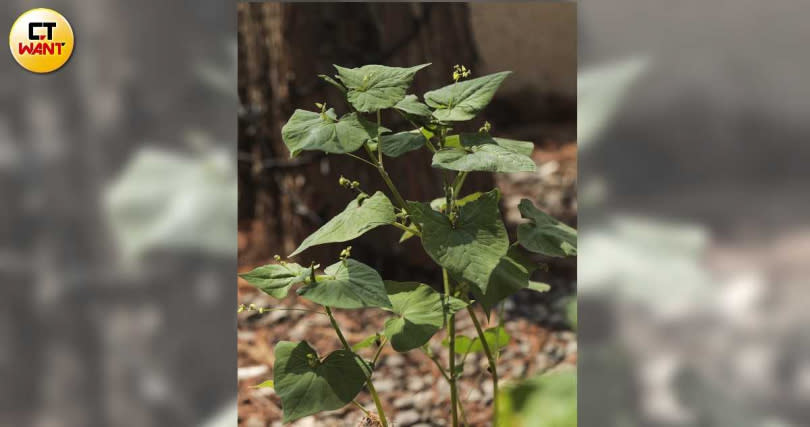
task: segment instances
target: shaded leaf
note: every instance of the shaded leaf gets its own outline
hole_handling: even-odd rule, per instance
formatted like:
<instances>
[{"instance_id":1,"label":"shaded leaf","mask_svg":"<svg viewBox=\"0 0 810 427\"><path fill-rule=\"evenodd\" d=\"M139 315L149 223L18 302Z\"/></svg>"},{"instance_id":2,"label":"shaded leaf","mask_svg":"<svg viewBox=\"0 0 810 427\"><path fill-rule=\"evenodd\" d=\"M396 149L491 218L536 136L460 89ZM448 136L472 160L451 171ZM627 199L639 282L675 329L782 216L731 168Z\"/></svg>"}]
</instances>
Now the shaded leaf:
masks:
<instances>
[{"instance_id":1,"label":"shaded leaf","mask_svg":"<svg viewBox=\"0 0 810 427\"><path fill-rule=\"evenodd\" d=\"M479 198L460 207L458 218L455 225L444 215L432 209L428 203L408 202L408 211L412 220L422 226L422 243L425 250L433 260L446 269L455 277L477 286L482 292L486 291L490 276L502 256L506 254L509 245L507 232L502 222L498 204L500 193L496 190L481 194Z\"/></svg>"},{"instance_id":2,"label":"shaded leaf","mask_svg":"<svg viewBox=\"0 0 810 427\"><path fill-rule=\"evenodd\" d=\"M473 118L488 105L501 83L511 72L505 71L455 83L433 91L428 92L424 95L425 101L429 106L435 108L432 116L441 121L465 121Z\"/></svg>"},{"instance_id":3,"label":"shaded leaf","mask_svg":"<svg viewBox=\"0 0 810 427\"><path fill-rule=\"evenodd\" d=\"M445 139L445 146L433 155L432 166L437 168L460 171L481 171L505 173L512 172L533 171L537 168L533 159L529 156L533 150L534 144L528 141L522 141L499 138L494 138L484 133L467 133L459 135L454 135Z\"/></svg>"},{"instance_id":4,"label":"shaded leaf","mask_svg":"<svg viewBox=\"0 0 810 427\"><path fill-rule=\"evenodd\" d=\"M577 231L571 227L557 220L551 216L539 210L527 199L522 199L519 205L519 209L523 218L529 219L531 223L520 224L517 229L518 240L521 245L530 251L543 254L548 256L563 257L577 254Z\"/></svg>"},{"instance_id":5,"label":"shaded leaf","mask_svg":"<svg viewBox=\"0 0 810 427\"><path fill-rule=\"evenodd\" d=\"M421 117L430 117L432 112L429 107L425 104L419 101L418 97L415 95L407 95L393 107L409 115Z\"/></svg>"},{"instance_id":6,"label":"shaded leaf","mask_svg":"<svg viewBox=\"0 0 810 427\"><path fill-rule=\"evenodd\" d=\"M392 224L396 219L393 206L385 194L379 191L368 197L361 195L349 203L345 209L305 239L301 244L289 257L295 256L312 246L330 243L343 242L354 239L375 228L384 225Z\"/></svg>"},{"instance_id":7,"label":"shaded leaf","mask_svg":"<svg viewBox=\"0 0 810 427\"><path fill-rule=\"evenodd\" d=\"M350 402L361 391L369 373L355 355L344 350L333 351L322 362L313 348L306 342L296 343L282 340L275 346L274 378L275 389L282 402L283 422L287 423L318 412L338 409Z\"/></svg>"},{"instance_id":8,"label":"shaded leaf","mask_svg":"<svg viewBox=\"0 0 810 427\"><path fill-rule=\"evenodd\" d=\"M387 295L384 282L378 273L374 269L358 261L351 259L347 259L328 266L324 271L326 275L318 277L315 283L309 283L298 290L298 294L307 299L318 304L331 307L349 309L372 307L392 308L391 303Z\"/></svg>"},{"instance_id":9,"label":"shaded leaf","mask_svg":"<svg viewBox=\"0 0 810 427\"><path fill-rule=\"evenodd\" d=\"M532 272L536 269L536 265L522 249L515 245L511 245L506 255L501 258L493 271L485 292L473 288L472 291L477 300L482 306L487 313L500 301L529 286L529 279Z\"/></svg>"},{"instance_id":10,"label":"shaded leaf","mask_svg":"<svg viewBox=\"0 0 810 427\"><path fill-rule=\"evenodd\" d=\"M372 112L393 107L405 97L407 89L410 85L416 72L431 64L423 64L408 68L392 67L377 65L366 65L362 67L350 69L334 65L338 72L338 78L348 89L347 97L349 101L359 112Z\"/></svg>"},{"instance_id":11,"label":"shaded leaf","mask_svg":"<svg viewBox=\"0 0 810 427\"><path fill-rule=\"evenodd\" d=\"M337 120L333 109L328 109L324 114L297 109L282 129L282 139L290 151L291 158L296 156L303 150L316 150L331 153L347 153L355 151L366 141L377 136L377 125L366 120L354 113L347 114Z\"/></svg>"},{"instance_id":12,"label":"shaded leaf","mask_svg":"<svg viewBox=\"0 0 810 427\"><path fill-rule=\"evenodd\" d=\"M312 273L312 268L305 268L296 263L284 263L282 264L270 264L258 267L246 273L238 275L251 285L276 298L281 299L286 297L291 286L298 283L304 282Z\"/></svg>"},{"instance_id":13,"label":"shaded leaf","mask_svg":"<svg viewBox=\"0 0 810 427\"><path fill-rule=\"evenodd\" d=\"M413 131L400 132L392 135L386 135L381 137L382 151L386 156L393 157L398 157L408 152L416 150L425 145L425 138L418 129Z\"/></svg>"},{"instance_id":14,"label":"shaded leaf","mask_svg":"<svg viewBox=\"0 0 810 427\"><path fill-rule=\"evenodd\" d=\"M444 316L444 297L428 285L414 282L404 282L386 281L385 284L388 296L392 304L392 311L397 315L385 321L385 335L390 339L392 346L396 351L403 352L422 346L443 326ZM451 297L447 307L449 313L454 313L465 307L466 303L456 298Z\"/></svg>"}]
</instances>

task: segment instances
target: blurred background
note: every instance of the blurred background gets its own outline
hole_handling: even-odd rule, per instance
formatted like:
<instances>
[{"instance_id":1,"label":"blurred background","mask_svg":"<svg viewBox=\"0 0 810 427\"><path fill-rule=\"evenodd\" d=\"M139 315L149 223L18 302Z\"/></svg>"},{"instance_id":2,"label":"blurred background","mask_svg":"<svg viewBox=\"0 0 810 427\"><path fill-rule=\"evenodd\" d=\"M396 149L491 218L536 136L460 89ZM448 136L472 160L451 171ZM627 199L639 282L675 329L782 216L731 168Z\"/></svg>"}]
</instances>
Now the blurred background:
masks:
<instances>
[{"instance_id":1,"label":"blurred background","mask_svg":"<svg viewBox=\"0 0 810 427\"><path fill-rule=\"evenodd\" d=\"M280 136L282 127L296 108L313 109L316 102L325 102L341 113L347 108L338 91L318 78L318 74L335 75L332 63L352 68L370 63L404 67L429 62L433 65L419 72L409 93L419 94L451 83L452 66L461 63L472 69L474 77L505 70L514 70L482 116L456 128L475 131L488 120L495 135L535 142L534 158L539 166L537 173L503 174L471 173L464 188L470 192L500 187L506 222L514 241L514 228L521 220L516 206L522 197L532 199L540 208L575 226L577 214L576 139L576 6L571 3L308 3L239 4L239 269L244 272L292 252L304 238L342 210L355 195L337 185L339 175L360 182L365 191L386 190L374 169L347 156L307 152L292 160ZM553 285L550 293L521 292L507 303L507 329L514 338L502 359L506 379L511 381L576 364L576 336L568 314L576 291L576 260L547 260L550 269L535 278ZM325 351L340 345L323 317L284 310L262 315L246 312L239 315L239 423L251 427L281 424L280 400L271 389L253 387L272 376L273 346L280 340L306 340ZM417 352L398 354L388 347L383 353L375 385L393 422L400 426L444 425L449 415L446 385L428 358ZM416 239L398 245L399 231L379 228L352 242L352 256L378 269L386 279L440 283L440 273ZM430 154L423 149L385 163L393 179L407 200L431 200L441 195L441 175L430 167ZM462 384L468 421L475 426L489 425L493 397L484 359L477 355L469 357ZM357 310L335 313L350 342L356 342L380 330L387 315L378 310ZM239 279L239 302L264 307L309 307L307 302L292 295L280 303ZM344 409L303 419L294 425L354 426L363 413L350 405ZM296 261L326 265L337 259L345 244L315 246ZM566 396L558 406L566 408L567 426L574 422L576 379L569 375L552 391ZM382 118L387 128L408 130L408 123L394 115ZM536 387L528 386L516 392L515 412L523 410L525 394ZM461 331L475 333L467 314L459 315ZM373 410L370 397L362 393L358 400ZM436 353L445 353L436 339ZM517 415L509 425L521 425Z\"/></svg>"},{"instance_id":2,"label":"blurred background","mask_svg":"<svg viewBox=\"0 0 810 427\"><path fill-rule=\"evenodd\" d=\"M810 133L808 121L808 87L804 82L810 62L802 47L809 31L803 20L810 10L806 1L669 2L620 0L611 2L585 1L579 2L579 80L578 140L580 148L579 293L579 417L584 426L810 426L810 342L808 334L808 259L810 243L807 202L810 151L804 141Z\"/></svg>"},{"instance_id":3,"label":"blurred background","mask_svg":"<svg viewBox=\"0 0 810 427\"><path fill-rule=\"evenodd\" d=\"M64 15L72 25L77 47L65 67L49 75L35 75L19 67L6 49L0 61L0 205L0 425L49 427L176 426L203 425L224 409L233 413L218 425L233 425L236 411L235 351L236 197L236 23L234 7L224 2L166 2L149 7L135 1L41 1ZM35 6L31 1L11 0L0 6L0 21L6 30L21 13Z\"/></svg>"}]
</instances>

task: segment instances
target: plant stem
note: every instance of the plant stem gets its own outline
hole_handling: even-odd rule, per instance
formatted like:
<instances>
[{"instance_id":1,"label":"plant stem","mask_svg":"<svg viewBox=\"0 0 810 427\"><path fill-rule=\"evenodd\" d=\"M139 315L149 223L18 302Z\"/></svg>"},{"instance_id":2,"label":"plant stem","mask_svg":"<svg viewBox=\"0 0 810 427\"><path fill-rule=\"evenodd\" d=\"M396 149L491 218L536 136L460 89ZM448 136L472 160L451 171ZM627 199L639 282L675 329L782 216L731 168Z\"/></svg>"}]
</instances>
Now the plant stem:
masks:
<instances>
[{"instance_id":1,"label":"plant stem","mask_svg":"<svg viewBox=\"0 0 810 427\"><path fill-rule=\"evenodd\" d=\"M329 317L331 324L339 338L345 349L363 362L369 368L369 372L366 383L368 389L374 401L381 423L384 427L388 427L387 421L384 412L382 405L377 392L373 385L371 378L371 367L352 351L351 347L348 343L334 317L331 310L328 306L325 306L326 313Z\"/></svg>"},{"instance_id":2,"label":"plant stem","mask_svg":"<svg viewBox=\"0 0 810 427\"><path fill-rule=\"evenodd\" d=\"M363 162L376 168L376 164L364 159L363 158L351 153L344 153L347 155Z\"/></svg>"},{"instance_id":3,"label":"plant stem","mask_svg":"<svg viewBox=\"0 0 810 427\"><path fill-rule=\"evenodd\" d=\"M388 338L384 336L372 360L372 365L376 365L377 362L382 350L386 344L388 340Z\"/></svg>"},{"instance_id":4,"label":"plant stem","mask_svg":"<svg viewBox=\"0 0 810 427\"><path fill-rule=\"evenodd\" d=\"M479 321L471 305L468 305L467 308L476 330L489 363L490 369L493 379L493 426L497 426L498 402L498 377L496 359L493 355ZM496 333L496 342L498 338Z\"/></svg>"},{"instance_id":5,"label":"plant stem","mask_svg":"<svg viewBox=\"0 0 810 427\"><path fill-rule=\"evenodd\" d=\"M353 399L352 402L354 405L366 414L366 416L370 416L370 411L369 411L358 402L356 401L358 400Z\"/></svg>"},{"instance_id":6,"label":"plant stem","mask_svg":"<svg viewBox=\"0 0 810 427\"><path fill-rule=\"evenodd\" d=\"M395 201L401 209L407 212L407 206L403 198L390 178L382 163L379 163L373 152L366 142L364 146L371 161L377 169L386 184L394 197ZM381 149L378 142L378 150L382 150Z\"/></svg>"},{"instance_id":7,"label":"plant stem","mask_svg":"<svg viewBox=\"0 0 810 427\"><path fill-rule=\"evenodd\" d=\"M421 237L421 232L415 229L413 229L397 222L395 222L390 225L396 226L395 227Z\"/></svg>"},{"instance_id":8,"label":"plant stem","mask_svg":"<svg viewBox=\"0 0 810 427\"><path fill-rule=\"evenodd\" d=\"M455 196L459 195L468 174L468 172L459 172L456 177L453 186Z\"/></svg>"},{"instance_id":9,"label":"plant stem","mask_svg":"<svg viewBox=\"0 0 810 427\"><path fill-rule=\"evenodd\" d=\"M450 339L449 346L449 379L451 395L451 407L452 427L458 427L458 396L456 379L455 358L455 314L450 314L448 321L448 334ZM444 268L442 269L445 293L448 299L451 295L451 287L448 276L447 270Z\"/></svg>"},{"instance_id":10,"label":"plant stem","mask_svg":"<svg viewBox=\"0 0 810 427\"><path fill-rule=\"evenodd\" d=\"M426 355L435 365L439 370L443 377L449 382L450 378L447 374L446 370L441 365L435 356L433 356L423 349L423 351Z\"/></svg>"},{"instance_id":11,"label":"plant stem","mask_svg":"<svg viewBox=\"0 0 810 427\"><path fill-rule=\"evenodd\" d=\"M383 165L383 158L381 140L380 132L381 120L381 111L377 109L377 134L376 138L378 151L378 164L381 168Z\"/></svg>"}]
</instances>

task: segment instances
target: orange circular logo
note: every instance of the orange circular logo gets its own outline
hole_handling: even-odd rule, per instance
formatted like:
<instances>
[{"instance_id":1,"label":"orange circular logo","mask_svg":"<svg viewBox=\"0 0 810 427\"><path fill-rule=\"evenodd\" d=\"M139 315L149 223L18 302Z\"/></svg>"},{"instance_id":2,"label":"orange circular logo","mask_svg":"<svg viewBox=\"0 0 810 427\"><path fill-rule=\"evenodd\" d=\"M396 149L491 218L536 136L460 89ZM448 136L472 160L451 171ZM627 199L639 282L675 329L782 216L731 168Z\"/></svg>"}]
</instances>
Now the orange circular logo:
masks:
<instances>
[{"instance_id":1,"label":"orange circular logo","mask_svg":"<svg viewBox=\"0 0 810 427\"><path fill-rule=\"evenodd\" d=\"M16 61L24 68L35 73L48 73L59 69L67 62L71 55L74 47L74 37L72 29L67 20L59 13L53 10L45 8L35 8L24 13L13 23L9 36L9 43L12 54Z\"/></svg>"}]
</instances>

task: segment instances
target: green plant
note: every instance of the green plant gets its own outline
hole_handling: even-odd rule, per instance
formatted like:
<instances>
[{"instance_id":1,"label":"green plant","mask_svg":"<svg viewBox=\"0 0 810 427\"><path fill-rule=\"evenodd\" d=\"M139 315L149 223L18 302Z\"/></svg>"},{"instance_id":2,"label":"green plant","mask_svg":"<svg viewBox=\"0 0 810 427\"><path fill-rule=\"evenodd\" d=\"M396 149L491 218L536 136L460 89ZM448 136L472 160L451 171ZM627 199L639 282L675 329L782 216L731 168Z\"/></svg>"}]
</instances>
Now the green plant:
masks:
<instances>
[{"instance_id":1,"label":"green plant","mask_svg":"<svg viewBox=\"0 0 810 427\"><path fill-rule=\"evenodd\" d=\"M392 226L404 231L400 242L418 236L426 252L442 269L443 293L423 283L384 281L374 269L350 257L350 246L343 251L339 260L316 275L319 266L282 261L257 268L241 276L251 284L276 298L284 298L293 284L303 284L296 293L322 306L344 348L322 356L306 343L280 342L276 347L273 385L282 401L285 422L351 403L365 385L373 397L381 426L389 425L372 380L375 364L382 348L389 343L399 353L419 349L427 354L450 385L452 426L458 426L464 415L456 383L469 352L485 352L493 378L494 396L498 396L497 358L510 339L501 321L494 327L484 331L474 307L479 304L487 314L506 297L524 288L545 291L549 286L529 280L537 265L531 260L530 251L556 257L576 254L576 231L535 208L529 200L520 201L519 210L528 221L518 227L518 241L511 244L499 210L499 190L462 195L466 175L478 171L503 173L535 170L536 166L530 156L534 143L491 136L491 125L485 122L478 132L451 134L453 123L471 120L486 107L509 71L466 80L471 71L461 65L453 69L453 84L423 94L425 103L407 92L416 72L430 64L404 68L370 65L352 69L336 66L338 73L335 78L320 76L344 94L352 111L339 117L333 108L317 103L318 111L296 110L282 130L282 136L293 157L306 150L349 155L377 169L394 202L384 192L365 193L358 182L341 177L338 184L359 194L344 210L303 241L289 257L298 256L311 246L349 241L379 226ZM432 167L442 170L444 197L428 202L406 201L387 173L384 161L423 147L432 153ZM392 313L382 331L353 346L348 343L330 310L374 307ZM394 133L381 124L381 111L390 109L401 115L415 129ZM455 314L467 309L475 325L477 337L460 336L455 331ZM436 332L447 327L447 367L427 344ZM355 352L376 343L377 350L373 360L365 360ZM364 149L367 159L353 153Z\"/></svg>"}]
</instances>

